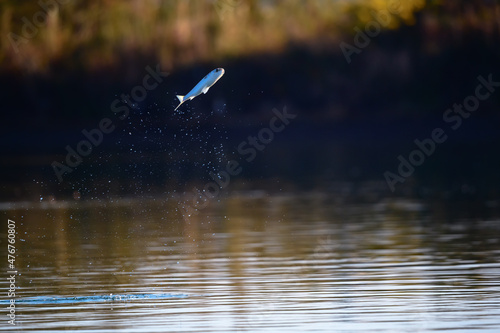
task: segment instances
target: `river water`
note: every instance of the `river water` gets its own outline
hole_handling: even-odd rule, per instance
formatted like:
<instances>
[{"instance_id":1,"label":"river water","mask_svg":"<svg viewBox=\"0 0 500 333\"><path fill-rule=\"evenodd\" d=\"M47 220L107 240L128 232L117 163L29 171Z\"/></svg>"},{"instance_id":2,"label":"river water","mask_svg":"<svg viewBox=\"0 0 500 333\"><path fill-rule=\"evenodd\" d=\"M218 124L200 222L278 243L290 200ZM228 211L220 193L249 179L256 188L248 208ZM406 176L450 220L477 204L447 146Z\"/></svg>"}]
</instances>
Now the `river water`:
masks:
<instances>
[{"instance_id":1,"label":"river water","mask_svg":"<svg viewBox=\"0 0 500 333\"><path fill-rule=\"evenodd\" d=\"M0 331L14 331L149 332L422 332L437 331L460 332L500 332L500 219L491 217L481 218L443 213L443 208L412 200L383 200L376 203L342 204L324 194L294 195L269 195L255 192L231 195L188 217L183 217L174 199L95 201L3 204L1 214L3 221L1 247L7 247L7 218L16 222L16 326L10 326L4 309ZM8 307L8 281L2 279L1 307ZM1 271L8 272L7 260L2 260Z\"/></svg>"}]
</instances>

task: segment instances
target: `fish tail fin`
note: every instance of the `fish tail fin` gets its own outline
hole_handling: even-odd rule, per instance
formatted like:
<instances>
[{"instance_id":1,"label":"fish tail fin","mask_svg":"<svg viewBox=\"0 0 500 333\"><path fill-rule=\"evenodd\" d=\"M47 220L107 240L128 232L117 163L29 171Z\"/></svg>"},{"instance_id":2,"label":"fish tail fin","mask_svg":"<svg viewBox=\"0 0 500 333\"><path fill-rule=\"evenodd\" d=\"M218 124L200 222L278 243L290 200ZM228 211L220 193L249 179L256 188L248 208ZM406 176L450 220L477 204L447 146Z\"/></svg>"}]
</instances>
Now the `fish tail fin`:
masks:
<instances>
[{"instance_id":1,"label":"fish tail fin","mask_svg":"<svg viewBox=\"0 0 500 333\"><path fill-rule=\"evenodd\" d=\"M180 101L179 105L173 110L175 111L182 105L185 100L184 99L185 96L181 95L176 95L176 96L179 100Z\"/></svg>"}]
</instances>

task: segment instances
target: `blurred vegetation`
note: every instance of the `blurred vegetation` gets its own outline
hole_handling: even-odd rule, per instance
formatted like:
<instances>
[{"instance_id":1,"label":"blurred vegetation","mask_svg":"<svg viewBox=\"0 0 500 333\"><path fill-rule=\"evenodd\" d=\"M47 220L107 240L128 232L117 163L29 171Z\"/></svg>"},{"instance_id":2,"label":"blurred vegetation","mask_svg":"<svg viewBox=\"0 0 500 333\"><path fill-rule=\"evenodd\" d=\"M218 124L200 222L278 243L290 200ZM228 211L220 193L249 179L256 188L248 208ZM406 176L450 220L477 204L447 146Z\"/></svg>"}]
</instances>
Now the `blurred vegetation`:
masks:
<instances>
[{"instance_id":1,"label":"blurred vegetation","mask_svg":"<svg viewBox=\"0 0 500 333\"><path fill-rule=\"evenodd\" d=\"M395 156L413 149L413 139L429 134L429 129L441 125L442 112L472 92L479 76L494 73L495 81L500 70L500 4L498 0L205 0L57 0L4 0L0 0L0 98L4 112L0 113L0 131L4 136L0 148L12 155L2 159L3 177L10 185L4 188L4 196L23 198L24 191L35 193L34 184L20 185L26 174L36 174L45 168L39 179L55 179L50 162L64 159L64 145L81 141L81 130L94 128L105 115L117 121L117 131L98 148L117 159L103 167L98 153L71 175L77 184L86 172L105 188L109 187L108 175L113 174L130 193L158 184L160 193L176 177L183 183L207 175L195 164L203 161L203 156L183 143L183 152L192 150L194 154L165 157L165 147L175 147L187 127L194 135L214 132L214 123L226 128L225 142L255 134L269 120L269 110L284 105L302 114L295 131L287 130L281 143L275 142L260 163L254 162L245 176L254 179L287 178L294 184L329 183L324 180L367 180L381 176L386 169L394 167ZM465 180L481 175L486 190L498 183L498 154L493 154L500 141L497 130L500 95L495 94L481 106L481 110L446 144L451 148L419 171L433 184L442 182L445 189L451 183L459 193ZM144 67L158 64L172 75L161 88L149 92L147 100L122 123L110 112L110 103L122 93L128 93L144 76ZM215 65L228 69L223 83L207 97L193 100L190 118L171 113L177 104L175 94L186 92ZM356 54L355 65L349 65L340 49L341 42L354 44L356 32L390 10L389 19L383 24L385 30L373 38L363 54ZM179 176L169 175L166 162L179 162ZM21 154L48 154L47 159L17 158ZM131 179L129 170L141 168L146 176ZM206 144L216 146L220 137L214 137L214 142L203 138ZM73 192L71 179L66 183L69 195ZM137 155L135 145L149 153ZM138 144L137 137L150 139ZM13 46L13 33L19 39Z\"/></svg>"},{"instance_id":2,"label":"blurred vegetation","mask_svg":"<svg viewBox=\"0 0 500 333\"><path fill-rule=\"evenodd\" d=\"M459 39L464 31L477 30L488 36L498 35L500 18L500 6L496 1L414 0L381 0L333 1L315 0L306 2L298 0L279 1L265 0L210 0L205 1L169 0L79 0L71 1L41 0L48 5L45 10L37 1L8 0L0 2L1 22L0 71L22 71L43 73L49 71L55 63L69 69L76 67L97 70L122 63L129 63L140 57L152 58L161 63L163 68L171 68L196 62L215 60L221 57L235 57L260 52L279 52L291 44L301 43L316 47L337 48L342 35L354 33L353 27L373 20L373 13L397 6L397 15L391 15L391 22L386 27L393 30L403 24L415 24L415 12L425 11L423 22L424 33L430 40L429 48L436 47L431 41L451 36ZM32 35L22 34L27 20L35 29ZM12 33L21 38L14 43ZM41 11L48 13L44 22L45 15L36 14Z\"/></svg>"}]
</instances>

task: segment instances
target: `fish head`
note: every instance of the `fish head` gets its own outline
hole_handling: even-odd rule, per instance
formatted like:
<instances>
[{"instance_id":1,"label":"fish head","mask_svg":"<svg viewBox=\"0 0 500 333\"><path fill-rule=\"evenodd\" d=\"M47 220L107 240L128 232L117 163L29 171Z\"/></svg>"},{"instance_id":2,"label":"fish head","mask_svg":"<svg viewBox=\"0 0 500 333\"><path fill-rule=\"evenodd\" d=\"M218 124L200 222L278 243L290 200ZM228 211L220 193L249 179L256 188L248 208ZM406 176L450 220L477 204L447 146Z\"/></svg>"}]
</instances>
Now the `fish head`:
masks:
<instances>
[{"instance_id":1,"label":"fish head","mask_svg":"<svg viewBox=\"0 0 500 333\"><path fill-rule=\"evenodd\" d=\"M217 68L215 69L207 75L210 78L206 78L211 81L210 84L210 86L214 84L216 82L224 75L225 71L223 68Z\"/></svg>"},{"instance_id":2,"label":"fish head","mask_svg":"<svg viewBox=\"0 0 500 333\"><path fill-rule=\"evenodd\" d=\"M217 69L213 70L213 74L214 72L219 78L224 75L225 71L223 68L215 68Z\"/></svg>"}]
</instances>

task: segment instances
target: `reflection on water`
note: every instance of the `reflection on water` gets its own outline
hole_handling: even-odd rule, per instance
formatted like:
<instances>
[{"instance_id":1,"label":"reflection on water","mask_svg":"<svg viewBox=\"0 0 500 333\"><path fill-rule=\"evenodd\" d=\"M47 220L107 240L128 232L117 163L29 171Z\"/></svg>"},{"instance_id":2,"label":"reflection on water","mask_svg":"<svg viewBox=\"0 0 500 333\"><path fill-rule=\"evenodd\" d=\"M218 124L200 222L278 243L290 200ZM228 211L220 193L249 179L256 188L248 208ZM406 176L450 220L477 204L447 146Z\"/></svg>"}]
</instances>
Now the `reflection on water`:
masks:
<instances>
[{"instance_id":1,"label":"reflection on water","mask_svg":"<svg viewBox=\"0 0 500 333\"><path fill-rule=\"evenodd\" d=\"M67 205L56 204L52 207L13 208L2 212L3 219L14 219L17 223L17 267L19 271L16 313L20 330L52 331L63 330L142 332L229 332L244 331L301 332L305 331L334 332L411 332L441 330L470 330L498 332L500 328L500 225L498 219L480 220L458 219L451 223L441 220L422 203L398 201L367 205L337 205L326 196L319 195L302 198L290 196L239 196L231 196L188 220L183 219L173 200L129 201ZM13 331L4 317L0 330ZM6 242L6 232L2 231L2 248ZM2 271L7 271L6 262L2 259ZM6 282L2 281L2 290L5 295ZM50 302L55 298L64 302Z\"/></svg>"}]
</instances>

